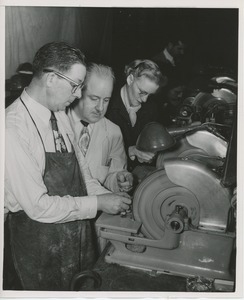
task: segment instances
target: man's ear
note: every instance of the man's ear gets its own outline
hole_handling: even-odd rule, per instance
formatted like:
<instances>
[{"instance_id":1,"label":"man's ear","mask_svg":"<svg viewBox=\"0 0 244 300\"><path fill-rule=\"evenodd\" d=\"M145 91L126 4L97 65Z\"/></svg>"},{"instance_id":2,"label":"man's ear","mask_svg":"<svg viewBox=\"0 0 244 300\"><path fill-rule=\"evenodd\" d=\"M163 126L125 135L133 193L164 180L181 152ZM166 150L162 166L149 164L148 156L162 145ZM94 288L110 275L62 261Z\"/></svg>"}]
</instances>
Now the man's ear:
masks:
<instances>
[{"instance_id":1,"label":"man's ear","mask_svg":"<svg viewBox=\"0 0 244 300\"><path fill-rule=\"evenodd\" d=\"M48 87L51 87L56 80L56 75L55 74L50 72L51 73L47 73L46 78L46 83Z\"/></svg>"},{"instance_id":2,"label":"man's ear","mask_svg":"<svg viewBox=\"0 0 244 300\"><path fill-rule=\"evenodd\" d=\"M134 78L133 74L130 74L127 78L127 83L129 86L133 83L134 79Z\"/></svg>"}]
</instances>

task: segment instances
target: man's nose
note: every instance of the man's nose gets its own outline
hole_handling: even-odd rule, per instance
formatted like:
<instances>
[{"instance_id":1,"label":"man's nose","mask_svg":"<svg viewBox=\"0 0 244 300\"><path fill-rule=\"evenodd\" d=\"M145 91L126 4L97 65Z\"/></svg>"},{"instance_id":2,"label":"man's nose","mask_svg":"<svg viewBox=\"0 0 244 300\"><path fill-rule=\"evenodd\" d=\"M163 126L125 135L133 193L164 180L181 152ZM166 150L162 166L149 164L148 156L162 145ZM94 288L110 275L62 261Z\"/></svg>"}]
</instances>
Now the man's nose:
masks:
<instances>
[{"instance_id":1,"label":"man's nose","mask_svg":"<svg viewBox=\"0 0 244 300\"><path fill-rule=\"evenodd\" d=\"M78 88L75 92L74 94L73 92L73 95L80 99L82 95L82 89Z\"/></svg>"},{"instance_id":2,"label":"man's nose","mask_svg":"<svg viewBox=\"0 0 244 300\"><path fill-rule=\"evenodd\" d=\"M145 104L145 101L146 103L149 95L145 95L141 97L143 103L144 102Z\"/></svg>"},{"instance_id":3,"label":"man's nose","mask_svg":"<svg viewBox=\"0 0 244 300\"><path fill-rule=\"evenodd\" d=\"M102 99L100 100L99 100L96 106L96 109L101 112L101 110L102 112L104 108L104 104Z\"/></svg>"}]
</instances>

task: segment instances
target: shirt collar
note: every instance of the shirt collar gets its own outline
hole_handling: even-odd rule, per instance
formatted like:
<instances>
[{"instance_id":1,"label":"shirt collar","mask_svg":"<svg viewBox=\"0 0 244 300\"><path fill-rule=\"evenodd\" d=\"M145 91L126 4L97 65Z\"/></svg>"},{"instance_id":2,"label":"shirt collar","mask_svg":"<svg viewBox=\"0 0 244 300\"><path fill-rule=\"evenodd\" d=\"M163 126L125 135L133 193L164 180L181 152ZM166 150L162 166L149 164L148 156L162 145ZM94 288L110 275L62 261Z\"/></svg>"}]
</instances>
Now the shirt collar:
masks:
<instances>
[{"instance_id":1,"label":"shirt collar","mask_svg":"<svg viewBox=\"0 0 244 300\"><path fill-rule=\"evenodd\" d=\"M72 119L73 122L75 123L79 123L80 121L80 119L75 112L74 109L70 109L70 115Z\"/></svg>"},{"instance_id":2,"label":"shirt collar","mask_svg":"<svg viewBox=\"0 0 244 300\"><path fill-rule=\"evenodd\" d=\"M77 115L74 110L75 109L70 109L70 116L72 120L72 121L74 124L79 126L80 128L80 125L83 129L83 124L80 122L81 120ZM92 130L94 126L94 123L89 123L88 128L90 128Z\"/></svg>"},{"instance_id":3,"label":"shirt collar","mask_svg":"<svg viewBox=\"0 0 244 300\"><path fill-rule=\"evenodd\" d=\"M173 56L169 53L167 49L165 48L163 52L167 60L169 60L172 65L175 66L175 64Z\"/></svg>"},{"instance_id":4,"label":"shirt collar","mask_svg":"<svg viewBox=\"0 0 244 300\"><path fill-rule=\"evenodd\" d=\"M123 86L121 90L121 97L124 104L126 108L127 112L132 111L136 112L135 113L141 108L141 104L137 106L134 107L129 105L129 101L127 95L125 86Z\"/></svg>"},{"instance_id":5,"label":"shirt collar","mask_svg":"<svg viewBox=\"0 0 244 300\"><path fill-rule=\"evenodd\" d=\"M27 104L29 111L30 109L31 114L34 114L40 119L44 122L44 124L48 125L50 120L51 115L51 111L47 108L41 104L39 103L31 97L29 95L26 90L27 89L24 89L21 95L21 97ZM38 115L37 113L38 111Z\"/></svg>"}]
</instances>

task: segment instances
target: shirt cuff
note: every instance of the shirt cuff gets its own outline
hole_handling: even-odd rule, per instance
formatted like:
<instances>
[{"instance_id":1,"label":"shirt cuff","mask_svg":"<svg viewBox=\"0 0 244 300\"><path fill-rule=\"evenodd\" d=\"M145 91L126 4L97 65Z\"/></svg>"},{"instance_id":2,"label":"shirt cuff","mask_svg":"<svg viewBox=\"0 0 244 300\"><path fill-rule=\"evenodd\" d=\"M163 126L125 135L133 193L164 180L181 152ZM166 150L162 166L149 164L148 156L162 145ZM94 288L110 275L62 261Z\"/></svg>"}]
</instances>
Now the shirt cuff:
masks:
<instances>
[{"instance_id":1,"label":"shirt cuff","mask_svg":"<svg viewBox=\"0 0 244 300\"><path fill-rule=\"evenodd\" d=\"M79 219L90 219L95 218L95 217L97 213L97 196L93 195L95 196L90 196L76 197L78 206L79 206L80 210L80 215Z\"/></svg>"}]
</instances>

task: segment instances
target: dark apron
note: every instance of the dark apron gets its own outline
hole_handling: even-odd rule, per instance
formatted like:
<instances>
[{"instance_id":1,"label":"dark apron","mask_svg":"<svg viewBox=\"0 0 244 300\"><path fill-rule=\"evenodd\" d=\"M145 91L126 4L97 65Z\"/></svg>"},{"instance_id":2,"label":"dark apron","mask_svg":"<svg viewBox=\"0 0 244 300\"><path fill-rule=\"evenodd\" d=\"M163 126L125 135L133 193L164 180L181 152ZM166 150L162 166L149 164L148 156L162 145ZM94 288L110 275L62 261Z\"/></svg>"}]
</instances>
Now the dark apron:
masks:
<instances>
[{"instance_id":1,"label":"dark apron","mask_svg":"<svg viewBox=\"0 0 244 300\"><path fill-rule=\"evenodd\" d=\"M91 268L95 261L95 251L93 245L91 228L89 220L81 220L58 224L42 223L33 220L28 217L24 211L20 211L16 213L10 213L9 218L11 248L15 267L22 284L24 290L36 290L59 291L69 290L72 277L79 272ZM67 195L74 196L83 196L87 195L86 189L74 151L71 153L50 153L45 151L46 165L43 179L48 191L48 196L57 195L61 197Z\"/></svg>"}]
</instances>

